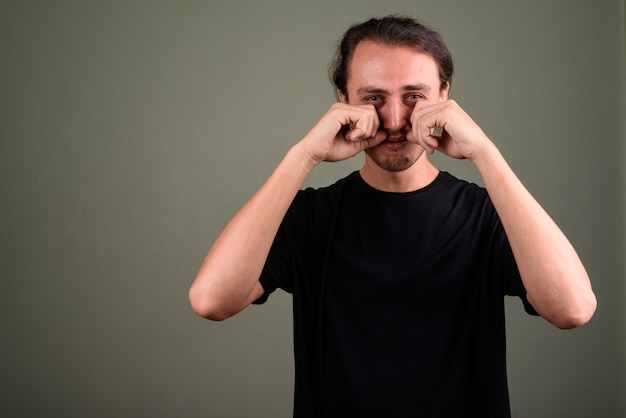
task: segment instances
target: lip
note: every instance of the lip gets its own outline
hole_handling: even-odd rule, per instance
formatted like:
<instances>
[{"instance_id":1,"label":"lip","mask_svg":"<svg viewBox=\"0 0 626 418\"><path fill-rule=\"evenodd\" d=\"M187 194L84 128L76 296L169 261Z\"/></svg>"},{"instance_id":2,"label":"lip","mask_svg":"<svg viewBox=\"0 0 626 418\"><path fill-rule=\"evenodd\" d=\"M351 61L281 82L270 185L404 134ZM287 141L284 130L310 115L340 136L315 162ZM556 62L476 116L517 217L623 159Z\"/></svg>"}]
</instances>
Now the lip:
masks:
<instances>
[{"instance_id":1,"label":"lip","mask_svg":"<svg viewBox=\"0 0 626 418\"><path fill-rule=\"evenodd\" d=\"M405 139L387 139L382 143L385 147L389 149L396 150L403 148L409 142Z\"/></svg>"}]
</instances>

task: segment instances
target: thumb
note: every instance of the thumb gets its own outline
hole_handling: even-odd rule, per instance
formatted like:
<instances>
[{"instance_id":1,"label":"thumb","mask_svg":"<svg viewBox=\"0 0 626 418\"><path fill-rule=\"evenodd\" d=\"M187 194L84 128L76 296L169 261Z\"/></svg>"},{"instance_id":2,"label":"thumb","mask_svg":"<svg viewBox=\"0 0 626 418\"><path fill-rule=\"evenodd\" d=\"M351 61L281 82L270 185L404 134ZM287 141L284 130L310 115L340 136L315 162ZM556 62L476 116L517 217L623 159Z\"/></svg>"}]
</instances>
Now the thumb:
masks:
<instances>
[{"instance_id":1,"label":"thumb","mask_svg":"<svg viewBox=\"0 0 626 418\"><path fill-rule=\"evenodd\" d=\"M386 131L382 130L381 131L377 131L373 137L366 138L363 142L364 142L364 146L363 149L371 148L376 146L386 140L388 136Z\"/></svg>"},{"instance_id":2,"label":"thumb","mask_svg":"<svg viewBox=\"0 0 626 418\"><path fill-rule=\"evenodd\" d=\"M409 131L406 136L407 140L416 144L420 146L425 149L428 154L433 154L435 150L439 145L438 137L430 135L426 138L420 137L416 137L414 131Z\"/></svg>"}]
</instances>

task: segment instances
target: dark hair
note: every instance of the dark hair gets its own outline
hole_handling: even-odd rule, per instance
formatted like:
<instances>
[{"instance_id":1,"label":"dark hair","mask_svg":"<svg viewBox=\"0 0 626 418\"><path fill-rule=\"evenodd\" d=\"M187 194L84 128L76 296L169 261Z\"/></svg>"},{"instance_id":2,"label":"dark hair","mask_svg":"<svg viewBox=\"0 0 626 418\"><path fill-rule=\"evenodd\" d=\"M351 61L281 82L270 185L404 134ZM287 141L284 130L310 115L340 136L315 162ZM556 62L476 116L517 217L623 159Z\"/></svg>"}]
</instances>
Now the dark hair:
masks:
<instances>
[{"instance_id":1,"label":"dark hair","mask_svg":"<svg viewBox=\"0 0 626 418\"><path fill-rule=\"evenodd\" d=\"M392 46L405 46L433 57L439 68L439 76L441 81L440 88L444 89L447 83L451 83L453 71L453 64L452 57L439 34L410 17L391 15L378 19L374 18L360 24L354 25L347 30L338 46L335 57L330 66L330 75L335 87L344 94L348 94L346 90L349 64L357 46L362 40L369 40Z\"/></svg>"}]
</instances>

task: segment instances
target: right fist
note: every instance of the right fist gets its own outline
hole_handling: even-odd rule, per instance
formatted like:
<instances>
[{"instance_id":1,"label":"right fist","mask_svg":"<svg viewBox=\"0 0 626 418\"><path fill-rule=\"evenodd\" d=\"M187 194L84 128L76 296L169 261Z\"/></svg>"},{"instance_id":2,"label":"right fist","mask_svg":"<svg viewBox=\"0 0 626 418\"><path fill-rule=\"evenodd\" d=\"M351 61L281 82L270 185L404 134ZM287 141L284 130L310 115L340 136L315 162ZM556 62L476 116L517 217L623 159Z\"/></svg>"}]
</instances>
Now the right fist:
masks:
<instances>
[{"instance_id":1,"label":"right fist","mask_svg":"<svg viewBox=\"0 0 626 418\"><path fill-rule=\"evenodd\" d=\"M335 103L324 116L320 119L303 140L306 144L310 156L317 161L340 161L350 158L363 150L377 145L386 139L386 133L378 130L380 124L377 112L373 105L350 105L342 103Z\"/></svg>"}]
</instances>

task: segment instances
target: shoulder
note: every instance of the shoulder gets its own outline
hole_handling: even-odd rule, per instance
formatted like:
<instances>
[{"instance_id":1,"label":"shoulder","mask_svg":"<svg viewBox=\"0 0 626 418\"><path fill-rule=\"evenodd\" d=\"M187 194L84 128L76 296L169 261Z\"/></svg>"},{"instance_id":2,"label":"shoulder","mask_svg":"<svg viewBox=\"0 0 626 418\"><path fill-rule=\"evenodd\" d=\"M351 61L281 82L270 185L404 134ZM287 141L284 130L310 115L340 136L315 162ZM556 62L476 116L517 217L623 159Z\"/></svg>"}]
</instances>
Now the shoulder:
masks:
<instances>
[{"instance_id":1,"label":"shoulder","mask_svg":"<svg viewBox=\"0 0 626 418\"><path fill-rule=\"evenodd\" d=\"M448 172L442 171L437 178L433 184L440 189L444 189L455 191L462 191L472 193L476 193L480 194L486 192L484 188L478 185L456 177Z\"/></svg>"},{"instance_id":2,"label":"shoulder","mask_svg":"<svg viewBox=\"0 0 626 418\"><path fill-rule=\"evenodd\" d=\"M311 205L316 206L320 204L327 204L338 201L342 193L346 187L349 187L355 184L359 178L358 176L358 172L355 171L331 185L318 188L314 188L310 187L299 191L295 200L299 200L306 205L311 206Z\"/></svg>"},{"instance_id":3,"label":"shoulder","mask_svg":"<svg viewBox=\"0 0 626 418\"><path fill-rule=\"evenodd\" d=\"M340 204L342 194L345 188L355 181L356 171L347 176L328 186L317 188L309 187L298 191L285 217L283 224L288 223L292 223L295 225L311 225L312 227L316 224L330 218L333 218Z\"/></svg>"},{"instance_id":4,"label":"shoulder","mask_svg":"<svg viewBox=\"0 0 626 418\"><path fill-rule=\"evenodd\" d=\"M442 171L432 184L427 187L428 198L434 203L438 201L447 201L456 204L469 204L474 205L482 202L489 201L489 196L485 188L476 184L460 179L449 173Z\"/></svg>"}]
</instances>

